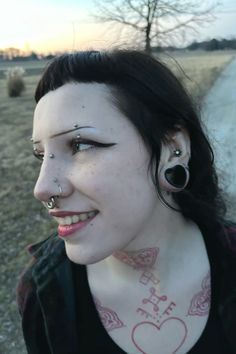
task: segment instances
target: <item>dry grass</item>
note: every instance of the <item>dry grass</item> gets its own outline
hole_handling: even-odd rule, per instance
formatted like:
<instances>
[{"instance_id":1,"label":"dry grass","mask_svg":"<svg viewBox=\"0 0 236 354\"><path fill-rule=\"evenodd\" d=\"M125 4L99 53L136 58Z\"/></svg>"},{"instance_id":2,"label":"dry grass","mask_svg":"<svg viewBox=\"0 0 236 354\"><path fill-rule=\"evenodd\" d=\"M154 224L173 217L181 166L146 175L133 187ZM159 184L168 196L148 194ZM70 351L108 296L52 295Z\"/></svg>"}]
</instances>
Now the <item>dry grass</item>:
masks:
<instances>
[{"instance_id":1,"label":"dry grass","mask_svg":"<svg viewBox=\"0 0 236 354\"><path fill-rule=\"evenodd\" d=\"M22 337L19 318L15 301L15 287L18 276L29 259L25 251L26 245L43 239L51 232L54 226L49 221L43 207L33 198L32 193L33 188L39 168L38 163L32 158L30 141L32 118L34 106L33 92L39 76L25 76L26 89L22 97L12 98L7 97L6 81L0 78L0 125L1 129L0 144L0 159L1 163L0 174L0 195L1 201L0 222L1 228L0 233L1 241L0 256L1 260L0 267L0 316L1 320L0 327L0 354L26 354ZM202 97L224 65L230 59L230 55L226 53L221 55L201 54L196 57L186 56L177 58L191 79L186 81L189 88L197 97ZM169 59L169 65L173 66L173 61ZM30 69L34 69L32 63Z\"/></svg>"},{"instance_id":2,"label":"dry grass","mask_svg":"<svg viewBox=\"0 0 236 354\"><path fill-rule=\"evenodd\" d=\"M235 53L229 52L220 51L216 53L214 52L204 52L200 51L198 52L193 52L179 53L167 55L166 54L161 56L161 59L171 68L178 78L180 78L190 94L194 97L198 103L208 91L221 71L227 63L229 63Z\"/></svg>"}]
</instances>

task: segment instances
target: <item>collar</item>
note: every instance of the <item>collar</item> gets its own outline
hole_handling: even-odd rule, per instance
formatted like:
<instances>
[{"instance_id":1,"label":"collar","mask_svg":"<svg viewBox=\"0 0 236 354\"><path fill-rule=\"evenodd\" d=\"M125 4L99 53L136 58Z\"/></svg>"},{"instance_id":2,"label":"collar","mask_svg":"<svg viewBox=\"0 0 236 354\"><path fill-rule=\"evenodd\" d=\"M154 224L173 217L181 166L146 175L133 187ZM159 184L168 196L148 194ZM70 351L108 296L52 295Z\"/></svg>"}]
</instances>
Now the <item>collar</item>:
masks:
<instances>
[{"instance_id":1,"label":"collar","mask_svg":"<svg viewBox=\"0 0 236 354\"><path fill-rule=\"evenodd\" d=\"M37 288L36 292L38 300L43 316L49 345L52 353L62 353L75 354L79 353L77 340L78 340L76 321L76 317L73 275L71 262L66 255L65 248L63 240L59 239L56 233L46 240L30 247L29 251L35 259L35 262L32 271L32 276Z\"/></svg>"}]
</instances>

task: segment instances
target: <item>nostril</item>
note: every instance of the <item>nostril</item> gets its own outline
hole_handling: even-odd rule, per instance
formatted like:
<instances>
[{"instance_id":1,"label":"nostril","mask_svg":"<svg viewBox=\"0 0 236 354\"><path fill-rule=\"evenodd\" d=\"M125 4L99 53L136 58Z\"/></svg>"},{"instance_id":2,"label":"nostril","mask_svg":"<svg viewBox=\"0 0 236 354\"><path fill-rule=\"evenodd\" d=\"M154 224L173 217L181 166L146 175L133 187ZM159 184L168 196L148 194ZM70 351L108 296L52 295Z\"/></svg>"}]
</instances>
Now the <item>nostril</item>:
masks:
<instances>
[{"instance_id":1,"label":"nostril","mask_svg":"<svg viewBox=\"0 0 236 354\"><path fill-rule=\"evenodd\" d=\"M44 202L48 201L50 197L49 192L48 194L45 190L41 190L37 187L35 187L33 193L35 198L40 201L43 202Z\"/></svg>"},{"instance_id":2,"label":"nostril","mask_svg":"<svg viewBox=\"0 0 236 354\"><path fill-rule=\"evenodd\" d=\"M36 183L34 189L33 193L35 198L40 201L43 202L47 202L52 195L53 195L52 191L52 187L44 180L46 179L39 178Z\"/></svg>"}]
</instances>

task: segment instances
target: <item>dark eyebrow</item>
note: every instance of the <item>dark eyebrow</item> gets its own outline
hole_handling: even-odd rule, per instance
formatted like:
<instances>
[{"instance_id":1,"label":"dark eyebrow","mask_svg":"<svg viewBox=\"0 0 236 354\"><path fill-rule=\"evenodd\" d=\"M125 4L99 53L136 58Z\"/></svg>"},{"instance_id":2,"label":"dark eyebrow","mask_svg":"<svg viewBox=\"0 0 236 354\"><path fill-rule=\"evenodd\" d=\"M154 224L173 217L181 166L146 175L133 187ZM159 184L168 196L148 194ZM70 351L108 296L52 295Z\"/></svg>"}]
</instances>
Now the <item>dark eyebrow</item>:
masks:
<instances>
[{"instance_id":1,"label":"dark eyebrow","mask_svg":"<svg viewBox=\"0 0 236 354\"><path fill-rule=\"evenodd\" d=\"M61 132L54 134L51 136L49 137L52 138L66 134L74 131L86 128L94 128L90 126L83 126L81 127L77 126L72 129L70 129L66 131ZM40 143L40 139L39 141L33 141L33 144L37 144Z\"/></svg>"}]
</instances>

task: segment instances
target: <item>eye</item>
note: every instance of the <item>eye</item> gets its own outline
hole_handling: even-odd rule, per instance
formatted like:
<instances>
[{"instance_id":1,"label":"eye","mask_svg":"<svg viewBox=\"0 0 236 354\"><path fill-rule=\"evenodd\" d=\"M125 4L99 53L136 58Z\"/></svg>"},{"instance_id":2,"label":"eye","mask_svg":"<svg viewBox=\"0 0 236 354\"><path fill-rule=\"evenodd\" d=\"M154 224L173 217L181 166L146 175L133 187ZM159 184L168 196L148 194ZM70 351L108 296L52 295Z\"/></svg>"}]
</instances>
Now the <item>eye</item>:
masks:
<instances>
[{"instance_id":1,"label":"eye","mask_svg":"<svg viewBox=\"0 0 236 354\"><path fill-rule=\"evenodd\" d=\"M104 148L116 145L116 143L102 143L94 141L82 139L80 138L76 138L71 141L72 155L76 154L76 153L92 149L97 148Z\"/></svg>"},{"instance_id":2,"label":"eye","mask_svg":"<svg viewBox=\"0 0 236 354\"><path fill-rule=\"evenodd\" d=\"M79 152L90 149L94 147L95 147L95 143L94 145L92 142L79 139L78 137L77 139L73 139L71 143L72 153L73 155Z\"/></svg>"},{"instance_id":3,"label":"eye","mask_svg":"<svg viewBox=\"0 0 236 354\"><path fill-rule=\"evenodd\" d=\"M37 148L33 148L33 154L35 157L41 161L45 160L44 159L44 153L40 151L37 150Z\"/></svg>"}]
</instances>

